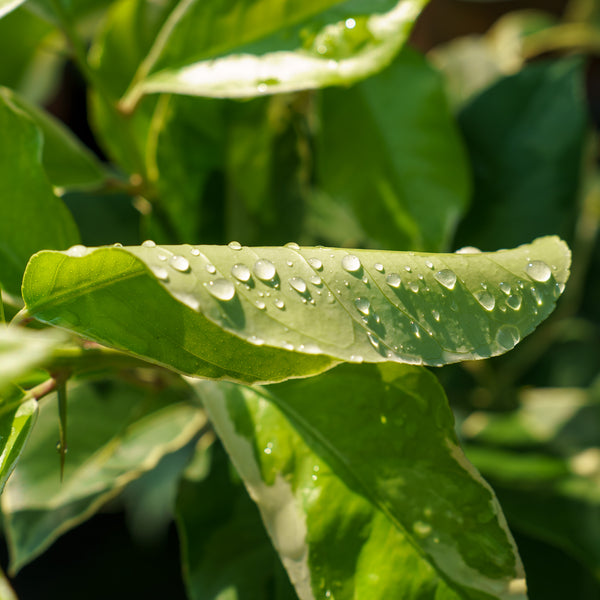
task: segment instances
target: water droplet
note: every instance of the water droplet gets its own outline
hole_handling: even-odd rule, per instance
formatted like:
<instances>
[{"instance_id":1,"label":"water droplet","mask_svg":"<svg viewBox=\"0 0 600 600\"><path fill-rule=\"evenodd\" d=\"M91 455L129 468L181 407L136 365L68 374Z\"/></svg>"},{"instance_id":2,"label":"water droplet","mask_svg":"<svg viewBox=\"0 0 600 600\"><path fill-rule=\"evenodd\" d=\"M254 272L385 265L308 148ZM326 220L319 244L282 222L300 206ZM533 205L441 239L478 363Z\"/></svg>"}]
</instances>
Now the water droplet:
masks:
<instances>
[{"instance_id":1,"label":"water droplet","mask_svg":"<svg viewBox=\"0 0 600 600\"><path fill-rule=\"evenodd\" d=\"M499 286L502 292L507 295L510 295L511 291L511 287L508 283L504 282L500 282Z\"/></svg>"},{"instance_id":2,"label":"water droplet","mask_svg":"<svg viewBox=\"0 0 600 600\"><path fill-rule=\"evenodd\" d=\"M290 343L288 342L284 342L283 347L283 348L287 350L292 351L294 350L294 346Z\"/></svg>"},{"instance_id":3,"label":"water droplet","mask_svg":"<svg viewBox=\"0 0 600 600\"><path fill-rule=\"evenodd\" d=\"M276 273L276 269L274 264L270 261L266 259L260 259L256 261L253 269L256 276L260 279L264 281L270 281L275 277Z\"/></svg>"},{"instance_id":4,"label":"water droplet","mask_svg":"<svg viewBox=\"0 0 600 600\"><path fill-rule=\"evenodd\" d=\"M555 286L555 295L556 297L560 296L563 292L565 288L565 284L561 283L556 283Z\"/></svg>"},{"instance_id":5,"label":"water droplet","mask_svg":"<svg viewBox=\"0 0 600 600\"><path fill-rule=\"evenodd\" d=\"M161 252L160 251L157 255L157 258L161 261L166 261L168 258L169 257L165 254Z\"/></svg>"},{"instance_id":6,"label":"water droplet","mask_svg":"<svg viewBox=\"0 0 600 600\"><path fill-rule=\"evenodd\" d=\"M379 341L371 332L367 332L367 336L369 341L373 347L377 350L379 349Z\"/></svg>"},{"instance_id":7,"label":"water droplet","mask_svg":"<svg viewBox=\"0 0 600 600\"><path fill-rule=\"evenodd\" d=\"M293 250L299 250L300 248L300 247L297 243L293 242L289 242L285 244L285 247L289 248Z\"/></svg>"},{"instance_id":8,"label":"water droplet","mask_svg":"<svg viewBox=\"0 0 600 600\"><path fill-rule=\"evenodd\" d=\"M422 521L415 521L412 528L414 533L419 537L424 538L431 534L432 530L432 526Z\"/></svg>"},{"instance_id":9,"label":"water droplet","mask_svg":"<svg viewBox=\"0 0 600 600\"><path fill-rule=\"evenodd\" d=\"M362 363L364 359L363 358L361 355L351 355L349 359L351 363L352 362L357 363Z\"/></svg>"},{"instance_id":10,"label":"water droplet","mask_svg":"<svg viewBox=\"0 0 600 600\"><path fill-rule=\"evenodd\" d=\"M249 337L248 340L251 344L259 346L264 344L264 340L253 335Z\"/></svg>"},{"instance_id":11,"label":"water droplet","mask_svg":"<svg viewBox=\"0 0 600 600\"><path fill-rule=\"evenodd\" d=\"M365 298L357 298L355 301L355 305L357 309L362 315L367 316L370 314L370 310L371 306L369 300Z\"/></svg>"},{"instance_id":12,"label":"water droplet","mask_svg":"<svg viewBox=\"0 0 600 600\"><path fill-rule=\"evenodd\" d=\"M266 93L268 88L267 84L263 83L260 83L257 87L257 91L262 94Z\"/></svg>"},{"instance_id":13,"label":"water droplet","mask_svg":"<svg viewBox=\"0 0 600 600\"><path fill-rule=\"evenodd\" d=\"M341 262L342 268L348 272L354 272L358 271L361 267L360 261L358 257L354 255L348 254L343 257Z\"/></svg>"},{"instance_id":14,"label":"water droplet","mask_svg":"<svg viewBox=\"0 0 600 600\"><path fill-rule=\"evenodd\" d=\"M537 305L540 306L543 304L543 300L541 295L538 289L532 286L531 291L531 292L535 300Z\"/></svg>"},{"instance_id":15,"label":"water droplet","mask_svg":"<svg viewBox=\"0 0 600 600\"><path fill-rule=\"evenodd\" d=\"M170 266L177 271L182 272L187 272L190 268L190 264L188 260L184 257L179 255L176 255L170 258Z\"/></svg>"},{"instance_id":16,"label":"water droplet","mask_svg":"<svg viewBox=\"0 0 600 600\"><path fill-rule=\"evenodd\" d=\"M236 241L231 241L228 245L229 248L236 251L241 250L242 247L240 243Z\"/></svg>"},{"instance_id":17,"label":"water droplet","mask_svg":"<svg viewBox=\"0 0 600 600\"><path fill-rule=\"evenodd\" d=\"M435 321L438 322L440 321L440 314L436 309L432 310L432 315Z\"/></svg>"},{"instance_id":18,"label":"water droplet","mask_svg":"<svg viewBox=\"0 0 600 600\"><path fill-rule=\"evenodd\" d=\"M181 302L186 305L193 310L198 311L200 306L200 303L197 297L191 294L183 293L174 293L174 296Z\"/></svg>"},{"instance_id":19,"label":"water droplet","mask_svg":"<svg viewBox=\"0 0 600 600\"><path fill-rule=\"evenodd\" d=\"M399 287L401 283L401 279L399 275L396 273L391 273L387 275L386 280L387 284L392 287L397 288Z\"/></svg>"},{"instance_id":20,"label":"water droplet","mask_svg":"<svg viewBox=\"0 0 600 600\"><path fill-rule=\"evenodd\" d=\"M424 278L424 276L423 275L419 273L417 276L417 277L419 280L423 280Z\"/></svg>"},{"instance_id":21,"label":"water droplet","mask_svg":"<svg viewBox=\"0 0 600 600\"><path fill-rule=\"evenodd\" d=\"M270 441L263 450L265 454L270 455L272 452L273 445Z\"/></svg>"},{"instance_id":22,"label":"water droplet","mask_svg":"<svg viewBox=\"0 0 600 600\"><path fill-rule=\"evenodd\" d=\"M158 279L164 281L168 280L168 270L162 267L153 267L155 266L151 267L152 271L157 278Z\"/></svg>"},{"instance_id":23,"label":"water droplet","mask_svg":"<svg viewBox=\"0 0 600 600\"><path fill-rule=\"evenodd\" d=\"M356 27L356 23L355 19L351 18L347 18L345 22L345 27L348 29L353 29Z\"/></svg>"},{"instance_id":24,"label":"water droplet","mask_svg":"<svg viewBox=\"0 0 600 600\"><path fill-rule=\"evenodd\" d=\"M83 245L74 245L69 248L66 252L67 255L71 257L82 257L87 255L91 251Z\"/></svg>"},{"instance_id":25,"label":"water droplet","mask_svg":"<svg viewBox=\"0 0 600 600\"><path fill-rule=\"evenodd\" d=\"M112 244L112 247L117 248L122 248L123 246L123 244L119 242L115 242L117 243Z\"/></svg>"},{"instance_id":26,"label":"water droplet","mask_svg":"<svg viewBox=\"0 0 600 600\"><path fill-rule=\"evenodd\" d=\"M348 288L349 288L350 284L349 281L346 280L343 282L345 287Z\"/></svg>"},{"instance_id":27,"label":"water droplet","mask_svg":"<svg viewBox=\"0 0 600 600\"><path fill-rule=\"evenodd\" d=\"M466 246L459 249L454 253L459 254L477 254L481 253L481 249L471 246Z\"/></svg>"},{"instance_id":28,"label":"water droplet","mask_svg":"<svg viewBox=\"0 0 600 600\"><path fill-rule=\"evenodd\" d=\"M313 268L317 270L321 270L323 265L322 264L321 260L317 258L309 258L307 262Z\"/></svg>"},{"instance_id":29,"label":"water droplet","mask_svg":"<svg viewBox=\"0 0 600 600\"><path fill-rule=\"evenodd\" d=\"M407 264L404 268L406 272L410 273L412 270L410 266L408 265Z\"/></svg>"},{"instance_id":30,"label":"water droplet","mask_svg":"<svg viewBox=\"0 0 600 600\"><path fill-rule=\"evenodd\" d=\"M544 261L535 260L528 263L526 267L526 271L530 277L534 280L538 282L546 282L551 276L551 271L549 267Z\"/></svg>"},{"instance_id":31,"label":"water droplet","mask_svg":"<svg viewBox=\"0 0 600 600\"><path fill-rule=\"evenodd\" d=\"M417 282L409 282L408 286L411 291L415 293L417 293L419 290L419 286Z\"/></svg>"},{"instance_id":32,"label":"water droplet","mask_svg":"<svg viewBox=\"0 0 600 600\"><path fill-rule=\"evenodd\" d=\"M495 298L491 293L486 290L482 290L474 293L474 296L480 305L487 311L492 311L495 306Z\"/></svg>"},{"instance_id":33,"label":"water droplet","mask_svg":"<svg viewBox=\"0 0 600 600\"><path fill-rule=\"evenodd\" d=\"M216 273L216 267L210 263L207 263L205 267L208 273L212 274Z\"/></svg>"},{"instance_id":34,"label":"water droplet","mask_svg":"<svg viewBox=\"0 0 600 600\"><path fill-rule=\"evenodd\" d=\"M282 309L285 307L285 303L284 302L281 298L277 298L274 302L274 304L278 309Z\"/></svg>"},{"instance_id":35,"label":"water droplet","mask_svg":"<svg viewBox=\"0 0 600 600\"><path fill-rule=\"evenodd\" d=\"M362 281L364 284L368 284L368 279L366 275L363 275L362 280Z\"/></svg>"},{"instance_id":36,"label":"water droplet","mask_svg":"<svg viewBox=\"0 0 600 600\"><path fill-rule=\"evenodd\" d=\"M190 250L190 254L194 256L199 256L200 254L200 250L197 248L193 248Z\"/></svg>"},{"instance_id":37,"label":"water droplet","mask_svg":"<svg viewBox=\"0 0 600 600\"><path fill-rule=\"evenodd\" d=\"M264 301L260 300L256 300L255 304L259 310L264 310L266 309L266 305Z\"/></svg>"},{"instance_id":38,"label":"water droplet","mask_svg":"<svg viewBox=\"0 0 600 600\"><path fill-rule=\"evenodd\" d=\"M156 247L156 243L152 240L145 240L142 244L142 246L151 248Z\"/></svg>"},{"instance_id":39,"label":"water droplet","mask_svg":"<svg viewBox=\"0 0 600 600\"><path fill-rule=\"evenodd\" d=\"M318 286L322 284L322 278L316 275L314 275L310 277L309 280L313 285Z\"/></svg>"},{"instance_id":40,"label":"water droplet","mask_svg":"<svg viewBox=\"0 0 600 600\"><path fill-rule=\"evenodd\" d=\"M231 270L232 275L241 282L245 282L249 280L251 276L250 269L246 265L242 264L234 264Z\"/></svg>"},{"instance_id":41,"label":"water droplet","mask_svg":"<svg viewBox=\"0 0 600 600\"><path fill-rule=\"evenodd\" d=\"M290 286L296 291L301 294L303 294L306 292L307 288L305 281L301 278L297 277L292 277L289 281Z\"/></svg>"},{"instance_id":42,"label":"water droplet","mask_svg":"<svg viewBox=\"0 0 600 600\"><path fill-rule=\"evenodd\" d=\"M379 272L383 272L384 270L384 266L380 263L375 263L374 265L374 269Z\"/></svg>"},{"instance_id":43,"label":"water droplet","mask_svg":"<svg viewBox=\"0 0 600 600\"><path fill-rule=\"evenodd\" d=\"M511 325L502 325L498 330L496 336L496 341L503 349L510 350L520 341L520 335L519 331L515 326Z\"/></svg>"},{"instance_id":44,"label":"water droplet","mask_svg":"<svg viewBox=\"0 0 600 600\"><path fill-rule=\"evenodd\" d=\"M434 275L436 281L445 287L450 290L454 289L457 279L456 274L452 271L448 269L444 269L436 272Z\"/></svg>"},{"instance_id":45,"label":"water droplet","mask_svg":"<svg viewBox=\"0 0 600 600\"><path fill-rule=\"evenodd\" d=\"M434 267L433 263L429 260L427 260L426 259L425 264L429 269L433 269Z\"/></svg>"},{"instance_id":46,"label":"water droplet","mask_svg":"<svg viewBox=\"0 0 600 600\"><path fill-rule=\"evenodd\" d=\"M288 267L293 267L293 261L289 260L288 261L287 259L286 264Z\"/></svg>"},{"instance_id":47,"label":"water droplet","mask_svg":"<svg viewBox=\"0 0 600 600\"><path fill-rule=\"evenodd\" d=\"M421 335L419 327L416 323L411 321L410 326L411 326L411 330L416 337L420 339Z\"/></svg>"},{"instance_id":48,"label":"water droplet","mask_svg":"<svg viewBox=\"0 0 600 600\"><path fill-rule=\"evenodd\" d=\"M209 282L208 287L209 292L217 299L223 301L229 301L234 297L235 293L235 289L233 284L231 281L224 279L217 279L217 280Z\"/></svg>"},{"instance_id":49,"label":"water droplet","mask_svg":"<svg viewBox=\"0 0 600 600\"><path fill-rule=\"evenodd\" d=\"M506 303L512 310L518 310L521 308L522 300L521 296L520 296L516 294L512 294L507 298Z\"/></svg>"}]
</instances>

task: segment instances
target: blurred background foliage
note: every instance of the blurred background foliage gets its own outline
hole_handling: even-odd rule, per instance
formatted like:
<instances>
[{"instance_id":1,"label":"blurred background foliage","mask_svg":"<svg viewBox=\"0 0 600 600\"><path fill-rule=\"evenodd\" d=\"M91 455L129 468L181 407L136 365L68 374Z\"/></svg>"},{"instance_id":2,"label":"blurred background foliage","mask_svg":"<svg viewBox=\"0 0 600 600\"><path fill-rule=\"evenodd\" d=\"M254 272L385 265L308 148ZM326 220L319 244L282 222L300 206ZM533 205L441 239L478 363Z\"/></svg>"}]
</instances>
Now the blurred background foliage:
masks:
<instances>
[{"instance_id":1,"label":"blurred background foliage","mask_svg":"<svg viewBox=\"0 0 600 600\"><path fill-rule=\"evenodd\" d=\"M121 98L173 3L97 0L63 3L89 47L90 62L107 87L88 96L85 83L62 35L53 27L53 2L30 1L0 20L0 70L0 83L55 114L105 163L110 175L99 185L68 186L61 191L87 245L136 244L149 237L160 243L226 243L233 239L249 245L313 244L405 250L452 251L466 245L492 250L519 245L541 235L559 233L573 248L573 276L554 316L506 357L436 369L452 404L466 452L497 492L526 565L531 599L600 599L600 250L597 242L600 202L598 127L600 123L600 3L595 0L482 1L432 0L420 16L406 46L386 69L352 86L272 95L241 101L162 94L145 96L130 118L108 110L105 97ZM225 556L237 534L231 523L243 523L249 537L238 546L241 561L250 571L257 551L274 565L258 585L273 597L294 597L237 475L221 468L227 461L218 444L191 435L172 446L164 432L164 452L133 477L100 491L102 512L90 497L68 508L71 527L86 520L27 565L58 534L53 523L39 522L30 508L21 533L41 532L12 582L20 598L185 597L179 574L180 553L173 517L177 516L180 537L193 527L212 532L203 547L183 548L184 565L191 554ZM97 381L91 393L116 403L126 385ZM210 522L196 523L184 518L190 502L209 502ZM204 464L187 464L197 442L207 446ZM116 407L114 417L128 432L128 404ZM232 575L204 565L215 581ZM55 576L67 566L69 585ZM169 409L184 411L171 394ZM156 408L151 397L144 408L150 416ZM110 467L129 472L119 461Z\"/></svg>"}]
</instances>

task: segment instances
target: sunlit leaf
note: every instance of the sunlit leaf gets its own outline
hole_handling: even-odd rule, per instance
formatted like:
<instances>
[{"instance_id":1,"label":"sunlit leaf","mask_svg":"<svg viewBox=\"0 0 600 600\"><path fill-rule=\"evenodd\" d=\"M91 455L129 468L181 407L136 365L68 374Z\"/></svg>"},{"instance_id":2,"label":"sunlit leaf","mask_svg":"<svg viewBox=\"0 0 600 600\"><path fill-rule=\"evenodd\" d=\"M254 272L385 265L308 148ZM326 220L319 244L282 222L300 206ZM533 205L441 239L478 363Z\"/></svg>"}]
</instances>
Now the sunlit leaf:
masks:
<instances>
[{"instance_id":1,"label":"sunlit leaf","mask_svg":"<svg viewBox=\"0 0 600 600\"><path fill-rule=\"evenodd\" d=\"M26 0L0 0L0 18L12 11L22 4Z\"/></svg>"},{"instance_id":2,"label":"sunlit leaf","mask_svg":"<svg viewBox=\"0 0 600 600\"><path fill-rule=\"evenodd\" d=\"M320 376L262 388L247 388L230 384L202 382L196 386L211 419L254 500L300 598L419 598L526 598L523 574L517 552L493 493L467 461L458 446L453 429L453 418L442 390L433 375L423 368L404 365L344 365Z\"/></svg>"}]
</instances>

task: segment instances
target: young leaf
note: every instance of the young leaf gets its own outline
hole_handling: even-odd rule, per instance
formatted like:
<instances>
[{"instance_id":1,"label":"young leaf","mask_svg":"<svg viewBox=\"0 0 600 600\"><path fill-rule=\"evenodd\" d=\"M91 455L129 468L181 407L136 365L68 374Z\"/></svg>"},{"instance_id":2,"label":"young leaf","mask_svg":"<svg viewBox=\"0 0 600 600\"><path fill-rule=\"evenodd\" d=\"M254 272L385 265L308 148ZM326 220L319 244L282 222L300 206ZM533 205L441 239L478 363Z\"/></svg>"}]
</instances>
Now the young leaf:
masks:
<instances>
[{"instance_id":1,"label":"young leaf","mask_svg":"<svg viewBox=\"0 0 600 600\"><path fill-rule=\"evenodd\" d=\"M189 374L247 382L272 381L319 372L340 361L359 362L393 361L435 365L498 355L509 350L551 313L569 275L570 253L565 243L552 236L515 249L492 253L432 254L322 248L300 248L296 245L279 248L248 248L232 242L229 246L180 246L158 247L151 241L140 247L88 249L80 245L64 253L43 251L32 258L25 276L23 291L28 311L36 317Z\"/></svg>"},{"instance_id":2,"label":"young leaf","mask_svg":"<svg viewBox=\"0 0 600 600\"><path fill-rule=\"evenodd\" d=\"M423 368L404 365L344 365L315 378L292 381L261 389L204 381L196 386L212 421L250 493L259 506L266 527L301 600L317 598L412 598L421 597L481 599L525 598L525 581L517 551L493 493L461 453L453 429L453 418L443 392L434 376Z\"/></svg>"},{"instance_id":3,"label":"young leaf","mask_svg":"<svg viewBox=\"0 0 600 600\"><path fill-rule=\"evenodd\" d=\"M70 214L60 199L55 196L43 167L42 154L42 136L33 121L4 94L0 94L0 283L10 294L19 295L23 272L29 257L42 248L65 248L78 241L78 232Z\"/></svg>"}]
</instances>

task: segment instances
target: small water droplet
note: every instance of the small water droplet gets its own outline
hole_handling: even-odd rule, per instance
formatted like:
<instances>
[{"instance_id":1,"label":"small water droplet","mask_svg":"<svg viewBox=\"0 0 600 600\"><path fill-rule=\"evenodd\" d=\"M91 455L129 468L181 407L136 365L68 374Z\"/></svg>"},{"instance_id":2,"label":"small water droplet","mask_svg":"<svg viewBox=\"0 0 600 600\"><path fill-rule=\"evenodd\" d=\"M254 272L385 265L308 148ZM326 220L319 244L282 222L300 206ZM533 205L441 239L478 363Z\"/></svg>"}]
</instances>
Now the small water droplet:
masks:
<instances>
[{"instance_id":1,"label":"small water droplet","mask_svg":"<svg viewBox=\"0 0 600 600\"><path fill-rule=\"evenodd\" d=\"M248 340L251 344L259 346L264 344L264 340L253 335L249 337Z\"/></svg>"},{"instance_id":2,"label":"small water droplet","mask_svg":"<svg viewBox=\"0 0 600 600\"><path fill-rule=\"evenodd\" d=\"M429 269L433 269L434 267L433 263L429 260L427 260L426 259L425 264Z\"/></svg>"},{"instance_id":3,"label":"small water droplet","mask_svg":"<svg viewBox=\"0 0 600 600\"><path fill-rule=\"evenodd\" d=\"M241 245L238 241L231 241L228 245L229 248L236 251L241 250L242 246Z\"/></svg>"},{"instance_id":4,"label":"small water droplet","mask_svg":"<svg viewBox=\"0 0 600 600\"><path fill-rule=\"evenodd\" d=\"M361 355L351 355L349 359L351 363L352 362L357 363L362 363L364 359L363 358Z\"/></svg>"},{"instance_id":5,"label":"small water droplet","mask_svg":"<svg viewBox=\"0 0 600 600\"><path fill-rule=\"evenodd\" d=\"M284 302L281 298L277 298L276 300L275 298L274 304L278 309L282 309L285 307L285 303Z\"/></svg>"},{"instance_id":6,"label":"small water droplet","mask_svg":"<svg viewBox=\"0 0 600 600\"><path fill-rule=\"evenodd\" d=\"M379 340L371 332L367 332L367 336L369 341L373 347L377 350L379 349Z\"/></svg>"},{"instance_id":7,"label":"small water droplet","mask_svg":"<svg viewBox=\"0 0 600 600\"><path fill-rule=\"evenodd\" d=\"M507 298L506 303L512 310L519 310L521 307L522 303L522 299L520 295L514 294L512 294Z\"/></svg>"},{"instance_id":8,"label":"small water droplet","mask_svg":"<svg viewBox=\"0 0 600 600\"><path fill-rule=\"evenodd\" d=\"M415 521L412 528L414 533L420 538L424 538L430 535L432 531L432 526L422 521Z\"/></svg>"},{"instance_id":9,"label":"small water droplet","mask_svg":"<svg viewBox=\"0 0 600 600\"><path fill-rule=\"evenodd\" d=\"M274 264L270 261L266 259L258 259L253 268L255 275L260 279L264 281L270 281L275 277L276 273L276 269Z\"/></svg>"},{"instance_id":10,"label":"small water droplet","mask_svg":"<svg viewBox=\"0 0 600 600\"><path fill-rule=\"evenodd\" d=\"M294 346L290 343L288 342L284 342L283 344L283 348L287 350L292 351L294 350Z\"/></svg>"},{"instance_id":11,"label":"small water droplet","mask_svg":"<svg viewBox=\"0 0 600 600\"><path fill-rule=\"evenodd\" d=\"M556 297L560 296L563 292L565 288L565 284L563 283L556 283L555 286L555 295Z\"/></svg>"},{"instance_id":12,"label":"small water droplet","mask_svg":"<svg viewBox=\"0 0 600 600\"><path fill-rule=\"evenodd\" d=\"M123 244L119 242L117 242L113 244L112 247L117 248L122 248L123 246Z\"/></svg>"},{"instance_id":13,"label":"small water droplet","mask_svg":"<svg viewBox=\"0 0 600 600\"><path fill-rule=\"evenodd\" d=\"M151 248L156 247L156 243L152 240L145 240L142 244L142 246Z\"/></svg>"},{"instance_id":14,"label":"small water droplet","mask_svg":"<svg viewBox=\"0 0 600 600\"><path fill-rule=\"evenodd\" d=\"M538 282L545 282L549 280L551 276L551 271L549 267L544 261L535 260L528 263L526 267L526 271L530 277L534 280Z\"/></svg>"},{"instance_id":15,"label":"small water droplet","mask_svg":"<svg viewBox=\"0 0 600 600\"><path fill-rule=\"evenodd\" d=\"M232 275L241 282L245 282L249 280L251 276L250 269L246 265L237 263L239 264L234 264L231 270Z\"/></svg>"},{"instance_id":16,"label":"small water droplet","mask_svg":"<svg viewBox=\"0 0 600 600\"><path fill-rule=\"evenodd\" d=\"M515 326L511 325L502 325L498 330L496 336L496 341L503 349L507 350L511 350L520 340L520 335L519 331Z\"/></svg>"},{"instance_id":17,"label":"small water droplet","mask_svg":"<svg viewBox=\"0 0 600 600\"><path fill-rule=\"evenodd\" d=\"M158 252L157 254L157 258L161 261L166 261L168 258L168 256L162 252Z\"/></svg>"},{"instance_id":18,"label":"small water droplet","mask_svg":"<svg viewBox=\"0 0 600 600\"><path fill-rule=\"evenodd\" d=\"M509 295L511 294L511 287L508 283L504 282L500 282L499 286L501 290L504 294Z\"/></svg>"},{"instance_id":19,"label":"small water droplet","mask_svg":"<svg viewBox=\"0 0 600 600\"><path fill-rule=\"evenodd\" d=\"M361 268L361 264L359 259L356 255L348 254L343 257L341 262L342 268L348 272L356 272Z\"/></svg>"},{"instance_id":20,"label":"small water droplet","mask_svg":"<svg viewBox=\"0 0 600 600\"><path fill-rule=\"evenodd\" d=\"M349 288L350 284L349 281L346 280L343 282L345 287L348 288Z\"/></svg>"},{"instance_id":21,"label":"small water droplet","mask_svg":"<svg viewBox=\"0 0 600 600\"><path fill-rule=\"evenodd\" d=\"M263 451L265 454L270 455L272 452L273 445L270 441L266 446Z\"/></svg>"},{"instance_id":22,"label":"small water droplet","mask_svg":"<svg viewBox=\"0 0 600 600\"><path fill-rule=\"evenodd\" d=\"M417 282L409 282L408 286L411 291L415 293L417 293L419 290L419 286Z\"/></svg>"},{"instance_id":23,"label":"small water droplet","mask_svg":"<svg viewBox=\"0 0 600 600\"><path fill-rule=\"evenodd\" d=\"M419 280L423 280L424 278L424 276L423 275L419 273L417 276L417 277Z\"/></svg>"},{"instance_id":24,"label":"small water droplet","mask_svg":"<svg viewBox=\"0 0 600 600\"><path fill-rule=\"evenodd\" d=\"M152 271L157 278L158 279L163 281L167 281L168 279L168 270L162 267L153 267L155 266L151 267Z\"/></svg>"},{"instance_id":25,"label":"small water droplet","mask_svg":"<svg viewBox=\"0 0 600 600\"><path fill-rule=\"evenodd\" d=\"M489 312L493 310L495 306L495 298L491 293L486 290L480 290L482 291L475 292L474 295L475 298L478 302L485 310Z\"/></svg>"},{"instance_id":26,"label":"small water droplet","mask_svg":"<svg viewBox=\"0 0 600 600\"><path fill-rule=\"evenodd\" d=\"M170 266L177 271L182 272L187 272L190 268L190 264L188 260L184 257L179 255L174 255L170 260Z\"/></svg>"},{"instance_id":27,"label":"small water droplet","mask_svg":"<svg viewBox=\"0 0 600 600\"><path fill-rule=\"evenodd\" d=\"M313 268L317 270L321 270L323 266L321 261L317 258L309 258L307 262Z\"/></svg>"},{"instance_id":28,"label":"small water droplet","mask_svg":"<svg viewBox=\"0 0 600 600\"><path fill-rule=\"evenodd\" d=\"M256 300L255 304L259 310L264 310L266 309L266 305L264 301L260 300Z\"/></svg>"},{"instance_id":29,"label":"small water droplet","mask_svg":"<svg viewBox=\"0 0 600 600\"><path fill-rule=\"evenodd\" d=\"M362 281L364 284L368 284L368 279L366 275L363 275L362 280Z\"/></svg>"},{"instance_id":30,"label":"small water droplet","mask_svg":"<svg viewBox=\"0 0 600 600\"><path fill-rule=\"evenodd\" d=\"M396 273L391 273L386 276L386 283L390 286L395 288L399 287L401 283L401 279L399 275Z\"/></svg>"},{"instance_id":31,"label":"small water droplet","mask_svg":"<svg viewBox=\"0 0 600 600\"><path fill-rule=\"evenodd\" d=\"M405 271L409 273L413 271L412 270L410 266L408 265L407 264L404 268Z\"/></svg>"},{"instance_id":32,"label":"small water droplet","mask_svg":"<svg viewBox=\"0 0 600 600\"><path fill-rule=\"evenodd\" d=\"M384 266L380 263L375 263L374 265L374 269L379 272L383 272L384 270Z\"/></svg>"},{"instance_id":33,"label":"small water droplet","mask_svg":"<svg viewBox=\"0 0 600 600\"><path fill-rule=\"evenodd\" d=\"M293 267L293 261L289 260L288 261L287 259L286 264L288 267Z\"/></svg>"},{"instance_id":34,"label":"small water droplet","mask_svg":"<svg viewBox=\"0 0 600 600\"><path fill-rule=\"evenodd\" d=\"M436 281L445 287L450 290L454 289L457 279L456 274L452 271L448 269L444 269L436 272L434 275Z\"/></svg>"},{"instance_id":35,"label":"small water droplet","mask_svg":"<svg viewBox=\"0 0 600 600\"><path fill-rule=\"evenodd\" d=\"M543 304L543 300L539 290L537 288L533 287L532 286L531 291L531 292L535 300L537 305L540 306Z\"/></svg>"},{"instance_id":36,"label":"small water droplet","mask_svg":"<svg viewBox=\"0 0 600 600\"><path fill-rule=\"evenodd\" d=\"M86 246L78 244L70 247L66 252L67 255L71 257L82 257L87 255L90 251Z\"/></svg>"},{"instance_id":37,"label":"small water droplet","mask_svg":"<svg viewBox=\"0 0 600 600\"><path fill-rule=\"evenodd\" d=\"M197 248L193 248L190 250L190 254L193 256L199 256L200 254L200 250Z\"/></svg>"},{"instance_id":38,"label":"small water droplet","mask_svg":"<svg viewBox=\"0 0 600 600\"><path fill-rule=\"evenodd\" d=\"M213 264L209 263L207 263L205 267L208 273L212 274L216 273L216 268Z\"/></svg>"},{"instance_id":39,"label":"small water droplet","mask_svg":"<svg viewBox=\"0 0 600 600\"><path fill-rule=\"evenodd\" d=\"M416 323L411 321L410 326L411 326L411 330L416 337L420 339L421 335L419 327Z\"/></svg>"},{"instance_id":40,"label":"small water droplet","mask_svg":"<svg viewBox=\"0 0 600 600\"><path fill-rule=\"evenodd\" d=\"M217 280L209 282L208 287L209 292L217 299L223 301L229 301L234 297L235 293L235 288L232 282L228 280L224 279L217 279Z\"/></svg>"},{"instance_id":41,"label":"small water droplet","mask_svg":"<svg viewBox=\"0 0 600 600\"><path fill-rule=\"evenodd\" d=\"M313 285L318 286L322 284L322 278L317 275L312 275L309 279L309 280Z\"/></svg>"},{"instance_id":42,"label":"small water droplet","mask_svg":"<svg viewBox=\"0 0 600 600\"><path fill-rule=\"evenodd\" d=\"M438 322L440 321L440 314L436 309L432 310L432 315L435 321Z\"/></svg>"},{"instance_id":43,"label":"small water droplet","mask_svg":"<svg viewBox=\"0 0 600 600\"><path fill-rule=\"evenodd\" d=\"M367 316L370 314L370 310L371 306L369 300L365 298L357 298L355 301L355 305L357 309L362 315Z\"/></svg>"},{"instance_id":44,"label":"small water droplet","mask_svg":"<svg viewBox=\"0 0 600 600\"><path fill-rule=\"evenodd\" d=\"M307 289L307 286L305 282L302 278L298 277L292 277L289 281L290 286L296 291L301 294L305 293Z\"/></svg>"},{"instance_id":45,"label":"small water droplet","mask_svg":"<svg viewBox=\"0 0 600 600\"><path fill-rule=\"evenodd\" d=\"M300 248L300 247L297 243L293 242L289 242L285 244L285 247L289 248L293 250L299 250Z\"/></svg>"},{"instance_id":46,"label":"small water droplet","mask_svg":"<svg viewBox=\"0 0 600 600\"><path fill-rule=\"evenodd\" d=\"M481 249L471 246L466 246L459 249L454 253L459 254L477 254L481 253Z\"/></svg>"}]
</instances>

